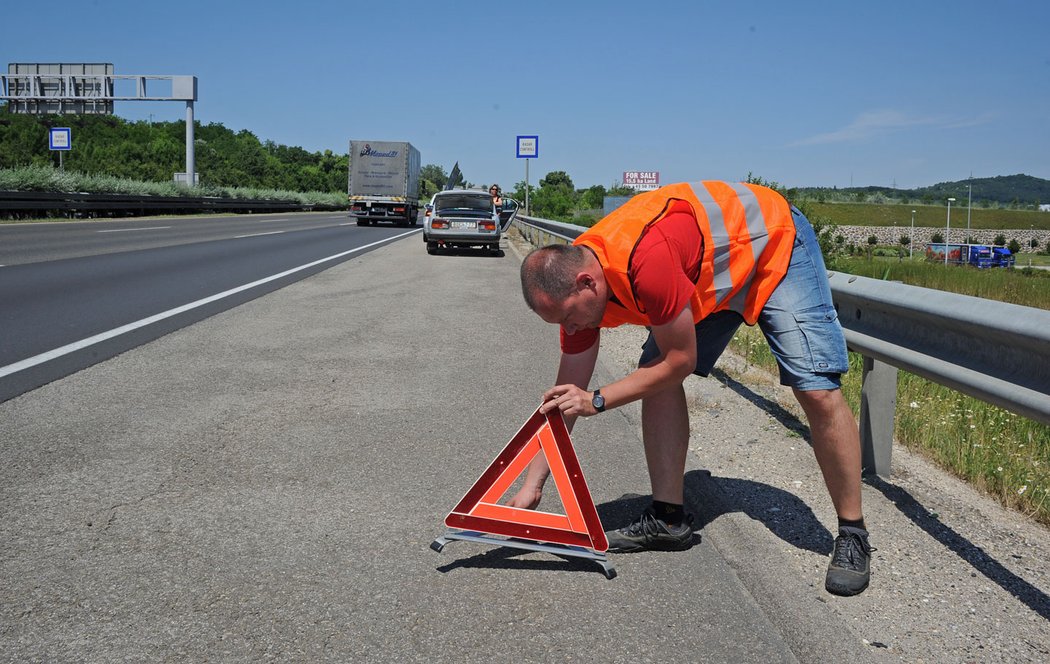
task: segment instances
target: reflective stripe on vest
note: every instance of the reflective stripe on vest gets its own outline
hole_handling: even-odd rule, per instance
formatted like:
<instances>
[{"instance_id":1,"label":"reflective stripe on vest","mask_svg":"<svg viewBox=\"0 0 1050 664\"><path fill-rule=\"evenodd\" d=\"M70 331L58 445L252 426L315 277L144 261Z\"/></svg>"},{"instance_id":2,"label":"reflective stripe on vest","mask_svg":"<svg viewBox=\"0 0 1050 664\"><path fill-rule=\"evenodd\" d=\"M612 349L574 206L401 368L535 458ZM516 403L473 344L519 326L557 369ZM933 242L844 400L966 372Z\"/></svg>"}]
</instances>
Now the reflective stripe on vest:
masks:
<instances>
[{"instance_id":1,"label":"reflective stripe on vest","mask_svg":"<svg viewBox=\"0 0 1050 664\"><path fill-rule=\"evenodd\" d=\"M694 322L721 309L739 312L748 324L754 324L763 306L786 272L790 259L795 232L790 206L779 194L767 188L754 185L711 181L697 183L668 185L657 190L637 195L578 238L575 243L590 247L598 257L611 290L623 306L610 303L602 320L603 328L628 323L650 325L649 319L635 299L628 272L631 256L645 230L665 217L670 206L675 200L688 202L698 223L704 247L696 293L691 299Z\"/></svg>"}]
</instances>

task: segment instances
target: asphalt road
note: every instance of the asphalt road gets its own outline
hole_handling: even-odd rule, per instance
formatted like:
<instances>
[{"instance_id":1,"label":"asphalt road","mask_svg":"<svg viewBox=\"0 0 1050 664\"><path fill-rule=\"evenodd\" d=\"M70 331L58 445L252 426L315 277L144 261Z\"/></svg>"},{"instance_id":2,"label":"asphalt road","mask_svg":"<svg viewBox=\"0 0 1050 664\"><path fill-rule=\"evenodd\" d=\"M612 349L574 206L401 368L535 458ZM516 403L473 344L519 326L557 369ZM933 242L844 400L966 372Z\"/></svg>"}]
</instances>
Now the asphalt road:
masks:
<instances>
[{"instance_id":1,"label":"asphalt road","mask_svg":"<svg viewBox=\"0 0 1050 664\"><path fill-rule=\"evenodd\" d=\"M7 266L195 243L341 226L356 226L355 221L345 213L322 212L318 213L291 213L248 215L223 215L139 218L116 220L82 220L66 222L47 222L12 224L0 224L0 266Z\"/></svg>"},{"instance_id":2,"label":"asphalt road","mask_svg":"<svg viewBox=\"0 0 1050 664\"><path fill-rule=\"evenodd\" d=\"M359 228L344 215L300 214L83 223L33 224L0 227L0 262L8 261L0 270L0 400L6 399L276 289L401 236L418 231L390 226Z\"/></svg>"},{"instance_id":3,"label":"asphalt road","mask_svg":"<svg viewBox=\"0 0 1050 664\"><path fill-rule=\"evenodd\" d=\"M595 563L457 541L438 554L429 548L446 514L533 411L554 372L557 332L526 310L519 297L516 258L462 254L428 257L418 237L408 237L0 404L2 466L0 470L0 660L62 662L161 661L796 661L796 657L731 569L705 539L685 553L616 557L617 579L607 580ZM645 496L616 493L622 486L646 486L637 435L619 413L582 422L573 436L605 527L621 526L645 503ZM820 648L838 645L822 634Z\"/></svg>"},{"instance_id":4,"label":"asphalt road","mask_svg":"<svg viewBox=\"0 0 1050 664\"><path fill-rule=\"evenodd\" d=\"M702 539L687 552L610 556L619 576L610 582L595 563L459 541L433 553L429 543L444 532L442 519L532 412L554 373L556 331L525 310L518 288L516 256L490 257L465 252L428 257L417 236L398 240L0 404L0 662L192 661L723 662L1044 662L1050 650L1050 569L1045 565L1050 533L900 448L894 451L894 477L864 483L865 509L877 548L871 588L856 598L833 598L821 588L835 517L800 422L782 408L779 393L760 381L744 386L720 370L712 379L686 381L693 429L685 498L703 526ZM579 422L573 441L605 527L622 526L648 499L636 404ZM621 328L605 333L596 382L605 382L633 367L644 331ZM558 512L558 499L548 488L542 508Z\"/></svg>"}]
</instances>

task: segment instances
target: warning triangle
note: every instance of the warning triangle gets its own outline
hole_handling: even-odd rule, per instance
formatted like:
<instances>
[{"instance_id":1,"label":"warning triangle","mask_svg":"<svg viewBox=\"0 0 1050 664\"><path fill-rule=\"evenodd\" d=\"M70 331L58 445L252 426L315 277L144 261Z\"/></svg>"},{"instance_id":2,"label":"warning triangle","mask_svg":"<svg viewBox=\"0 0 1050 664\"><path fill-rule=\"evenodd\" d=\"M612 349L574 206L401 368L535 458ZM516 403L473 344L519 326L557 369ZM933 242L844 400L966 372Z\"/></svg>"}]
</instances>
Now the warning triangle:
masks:
<instances>
[{"instance_id":1,"label":"warning triangle","mask_svg":"<svg viewBox=\"0 0 1050 664\"><path fill-rule=\"evenodd\" d=\"M587 548L599 553L608 550L608 543L560 411L556 409L547 415L537 410L505 447L446 518L444 523L449 527L511 537ZM542 452L545 457L566 514L561 514L516 508L499 504L500 500L536 456Z\"/></svg>"}]
</instances>

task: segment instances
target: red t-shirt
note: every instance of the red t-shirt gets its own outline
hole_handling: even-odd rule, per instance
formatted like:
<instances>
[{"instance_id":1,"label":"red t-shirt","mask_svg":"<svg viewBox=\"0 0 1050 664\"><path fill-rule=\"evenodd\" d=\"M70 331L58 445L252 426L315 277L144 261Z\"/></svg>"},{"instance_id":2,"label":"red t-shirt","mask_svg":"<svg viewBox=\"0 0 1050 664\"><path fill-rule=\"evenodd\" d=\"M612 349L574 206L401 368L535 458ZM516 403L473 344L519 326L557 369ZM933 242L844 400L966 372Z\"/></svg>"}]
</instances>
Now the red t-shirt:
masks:
<instances>
[{"instance_id":1,"label":"red t-shirt","mask_svg":"<svg viewBox=\"0 0 1050 664\"><path fill-rule=\"evenodd\" d=\"M683 201L677 201L663 219L649 227L639 242L632 256L629 274L641 310L648 315L653 325L666 324L676 317L688 304L698 282L703 249L703 243L697 223L689 205ZM598 340L599 329L581 329L570 336L561 328L561 348L564 353L573 354L585 351Z\"/></svg>"}]
</instances>

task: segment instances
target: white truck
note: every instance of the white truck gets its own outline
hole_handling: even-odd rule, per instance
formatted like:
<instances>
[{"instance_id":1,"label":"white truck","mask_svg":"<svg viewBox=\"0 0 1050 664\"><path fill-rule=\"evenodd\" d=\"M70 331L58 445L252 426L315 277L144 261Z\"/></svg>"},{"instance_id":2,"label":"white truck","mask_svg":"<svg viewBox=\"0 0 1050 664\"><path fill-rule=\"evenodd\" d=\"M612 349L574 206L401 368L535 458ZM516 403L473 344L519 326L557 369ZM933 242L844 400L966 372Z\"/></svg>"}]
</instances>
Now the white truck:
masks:
<instances>
[{"instance_id":1,"label":"white truck","mask_svg":"<svg viewBox=\"0 0 1050 664\"><path fill-rule=\"evenodd\" d=\"M408 142L368 141L350 140L349 156L348 194L351 215L356 217L358 226L368 226L380 221L392 222L396 225L417 226L420 206L418 195L421 164L419 151Z\"/></svg>"}]
</instances>

